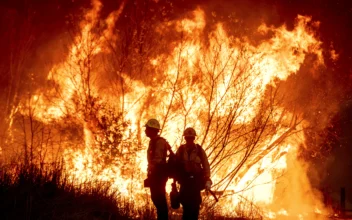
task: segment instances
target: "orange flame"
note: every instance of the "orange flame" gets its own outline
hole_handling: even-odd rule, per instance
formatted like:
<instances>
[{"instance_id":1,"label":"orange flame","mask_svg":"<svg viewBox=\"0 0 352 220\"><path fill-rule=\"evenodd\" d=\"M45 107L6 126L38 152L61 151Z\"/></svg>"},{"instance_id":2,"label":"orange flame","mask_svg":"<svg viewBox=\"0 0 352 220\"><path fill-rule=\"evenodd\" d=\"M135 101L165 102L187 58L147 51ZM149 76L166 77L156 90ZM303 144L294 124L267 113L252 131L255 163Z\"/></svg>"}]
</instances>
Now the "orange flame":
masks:
<instances>
[{"instance_id":1,"label":"orange flame","mask_svg":"<svg viewBox=\"0 0 352 220\"><path fill-rule=\"evenodd\" d=\"M314 65L323 65L321 42L315 38L314 33L308 28L311 18L299 15L295 27L291 32L284 26L278 28L268 27L263 23L257 31L265 36L269 31L273 37L255 46L245 39L240 39L229 36L221 23L217 24L215 30L208 35L209 41L206 46L203 41L205 24L204 13L200 8L194 12L194 18L175 21L176 32L183 32L183 37L172 50L171 54L163 54L150 58L150 64L159 75L149 86L124 74L120 76L130 83L133 90L125 92L123 103L125 107L124 119L130 121L129 132L124 133L123 141L131 138L131 134L138 134L132 138L141 137L140 126L151 116L156 115L163 123L162 133L175 147L182 142L182 130L189 125L195 127L199 135L197 140L203 145L212 160L216 161L215 155L221 152L213 146L218 137L228 115L236 113L231 126L230 138L236 135L236 130L248 125L248 131L261 113L268 86L275 86L274 80L286 80L288 76L297 72L304 61L307 54L315 54L317 58ZM83 94L83 102L90 98L88 92L99 96L109 104L120 98L99 91L93 80L86 75L96 55L110 52L105 45L105 38L115 43L118 39L112 31L123 7L113 13L105 20L106 26L102 36L95 35L93 29L99 20L99 15L102 5L98 0L94 0L91 9L80 24L81 32L75 39L65 62L55 66L48 74L48 79L59 85L60 97L51 94L51 103L46 100L44 94L36 94L31 98L38 108L36 118L46 123L50 123L54 120L61 120L72 112L78 113L73 116L83 128L85 145L83 149L67 148L64 153L64 159L74 181L96 180L109 182L125 196L130 197L143 206L142 195L146 193L141 184L146 171L146 148L147 140L144 136L136 145L145 145L132 157L134 173L127 176L123 173L124 164L112 164L108 166L99 161L105 156L96 148L96 135L88 118L83 112L77 111L74 99L77 94ZM302 218L311 218L308 213L316 210L325 210L309 184L304 166L296 160L297 148L305 140L301 131L291 137L286 134L294 129L302 131L302 123L291 127L290 121L294 117L293 113L287 113L283 116L284 109L274 103L272 116L269 120L276 135L265 135L242 169L237 172L236 178L224 185L218 184L231 170L235 170L247 153L241 151L226 159L226 163L216 168L212 175L217 190L236 193L230 196L221 198L217 206L222 214L231 214L242 198L248 198L263 209L267 218L290 215ZM277 196L281 189L281 184L286 184L289 194L281 199ZM148 103L151 96L155 101L146 113L144 103ZM155 32L171 28L169 24L161 24ZM230 151L233 147L230 140L224 149L225 153ZM92 77L99 78L98 73L93 71ZM284 171L288 172L283 178L278 178ZM284 209L273 204L283 204ZM242 138L243 144L248 140ZM307 202L298 205L302 200Z\"/></svg>"}]
</instances>

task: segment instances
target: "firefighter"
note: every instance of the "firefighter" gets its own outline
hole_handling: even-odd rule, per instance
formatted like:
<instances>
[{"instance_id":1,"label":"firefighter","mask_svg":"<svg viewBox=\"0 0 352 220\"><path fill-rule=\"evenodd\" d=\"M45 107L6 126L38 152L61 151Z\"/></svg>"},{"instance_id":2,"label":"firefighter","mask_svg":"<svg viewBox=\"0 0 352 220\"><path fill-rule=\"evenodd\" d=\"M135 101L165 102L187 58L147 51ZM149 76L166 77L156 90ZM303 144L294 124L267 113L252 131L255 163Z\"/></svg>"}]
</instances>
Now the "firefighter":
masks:
<instances>
[{"instance_id":1,"label":"firefighter","mask_svg":"<svg viewBox=\"0 0 352 220\"><path fill-rule=\"evenodd\" d=\"M148 176L144 183L145 187L150 187L151 198L157 210L157 220L168 220L168 209L166 197L166 193L165 188L168 177L165 169L167 150L167 141L159 135L160 127L160 123L155 119L151 119L146 122L145 128L145 133L148 138L150 138L149 144L147 152L148 168Z\"/></svg>"},{"instance_id":2,"label":"firefighter","mask_svg":"<svg viewBox=\"0 0 352 220\"><path fill-rule=\"evenodd\" d=\"M202 200L201 196L201 192L203 189L210 190L212 183L210 176L210 168L207 156L205 152L199 144L195 144L196 131L190 127L184 130L183 136L186 142L185 144L181 145L178 149L176 153L176 157L180 164L181 173L178 182L181 184L180 189L179 200L182 205L183 209L183 220L197 220L199 215L199 211Z\"/></svg>"}]
</instances>

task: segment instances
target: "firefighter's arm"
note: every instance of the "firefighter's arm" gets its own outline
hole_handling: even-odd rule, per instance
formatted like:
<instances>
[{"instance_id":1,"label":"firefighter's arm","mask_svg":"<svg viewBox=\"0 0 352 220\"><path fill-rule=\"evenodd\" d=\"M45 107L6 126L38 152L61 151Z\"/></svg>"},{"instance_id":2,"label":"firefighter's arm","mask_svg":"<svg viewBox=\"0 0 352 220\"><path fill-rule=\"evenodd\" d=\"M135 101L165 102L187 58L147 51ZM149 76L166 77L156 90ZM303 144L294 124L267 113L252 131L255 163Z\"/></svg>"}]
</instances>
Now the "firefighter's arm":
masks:
<instances>
[{"instance_id":1,"label":"firefighter's arm","mask_svg":"<svg viewBox=\"0 0 352 220\"><path fill-rule=\"evenodd\" d=\"M210 178L210 165L206 154L204 150L202 149L201 151L203 171L204 171L204 177L206 180L205 184L205 188L207 191L210 190L211 186L212 186L212 182Z\"/></svg>"},{"instance_id":2,"label":"firefighter's arm","mask_svg":"<svg viewBox=\"0 0 352 220\"><path fill-rule=\"evenodd\" d=\"M202 158L201 157L202 161L202 165L204 173L204 177L209 180L210 180L210 165L206 154L204 150L202 148L201 152L202 156L201 154Z\"/></svg>"},{"instance_id":3,"label":"firefighter's arm","mask_svg":"<svg viewBox=\"0 0 352 220\"><path fill-rule=\"evenodd\" d=\"M177 149L176 154L176 158L178 161L182 161L182 159L183 159L181 154L182 150L181 151L182 146L181 146Z\"/></svg>"}]
</instances>

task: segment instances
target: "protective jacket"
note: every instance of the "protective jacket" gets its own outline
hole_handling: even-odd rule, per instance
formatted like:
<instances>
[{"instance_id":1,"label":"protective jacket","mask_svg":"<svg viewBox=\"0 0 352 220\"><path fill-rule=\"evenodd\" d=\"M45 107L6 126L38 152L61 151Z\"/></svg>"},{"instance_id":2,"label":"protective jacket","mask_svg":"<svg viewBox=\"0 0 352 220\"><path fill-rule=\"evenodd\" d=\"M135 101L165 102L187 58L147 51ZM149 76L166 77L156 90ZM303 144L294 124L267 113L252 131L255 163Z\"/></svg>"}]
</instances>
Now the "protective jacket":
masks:
<instances>
[{"instance_id":1,"label":"protective jacket","mask_svg":"<svg viewBox=\"0 0 352 220\"><path fill-rule=\"evenodd\" d=\"M156 136L156 137L150 140L149 145L147 150L148 170L148 175L153 174L161 171L162 169L165 165L166 164L167 150L168 145L166 140L160 136Z\"/></svg>"},{"instance_id":2,"label":"protective jacket","mask_svg":"<svg viewBox=\"0 0 352 220\"><path fill-rule=\"evenodd\" d=\"M205 152L200 145L196 144L192 146L188 146L185 144L180 146L176 153L176 157L178 161L180 161L181 164L184 170L185 174L190 175L199 175L201 172L205 179L209 179L210 177L210 166Z\"/></svg>"}]
</instances>

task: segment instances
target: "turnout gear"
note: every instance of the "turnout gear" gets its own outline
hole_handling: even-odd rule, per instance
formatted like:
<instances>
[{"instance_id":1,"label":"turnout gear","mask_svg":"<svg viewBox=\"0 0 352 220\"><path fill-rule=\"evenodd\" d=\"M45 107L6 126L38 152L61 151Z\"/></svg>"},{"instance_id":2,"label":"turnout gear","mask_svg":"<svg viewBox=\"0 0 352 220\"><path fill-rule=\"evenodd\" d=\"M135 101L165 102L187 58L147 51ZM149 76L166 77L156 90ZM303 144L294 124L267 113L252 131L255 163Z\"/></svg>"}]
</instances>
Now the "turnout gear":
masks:
<instances>
[{"instance_id":1,"label":"turnout gear","mask_svg":"<svg viewBox=\"0 0 352 220\"><path fill-rule=\"evenodd\" d=\"M157 175L164 175L170 178L176 178L178 174L178 165L177 163L176 156L172 150L171 147L167 141L163 138L159 136L158 136L153 139L150 142L148 149L148 174L153 176L154 172ZM169 151L169 155L167 155L167 151Z\"/></svg>"},{"instance_id":2,"label":"turnout gear","mask_svg":"<svg viewBox=\"0 0 352 220\"><path fill-rule=\"evenodd\" d=\"M185 145L181 145L178 150L177 149L176 156L177 160L181 163L181 168L184 176L185 175L202 175L207 180L211 179L210 178L210 166L205 152L200 145L196 144L193 145L195 146L188 147Z\"/></svg>"},{"instance_id":3,"label":"turnout gear","mask_svg":"<svg viewBox=\"0 0 352 220\"><path fill-rule=\"evenodd\" d=\"M168 146L168 144L166 140L158 135L157 136L151 139L147 150L148 170L149 175L156 171L158 171L163 168L165 167L167 154ZM158 175L161 173L157 174Z\"/></svg>"},{"instance_id":4,"label":"turnout gear","mask_svg":"<svg viewBox=\"0 0 352 220\"><path fill-rule=\"evenodd\" d=\"M196 132L193 128L189 127L190 128L186 128L183 133L183 136L186 137L195 137L196 136Z\"/></svg>"},{"instance_id":5,"label":"turnout gear","mask_svg":"<svg viewBox=\"0 0 352 220\"><path fill-rule=\"evenodd\" d=\"M165 167L168 147L169 145L166 140L158 135L158 130L160 130L160 125L158 121L154 119L150 119L145 126L147 127L146 134L150 139L149 145L147 150L148 170L148 177L144 182L144 186L150 188L151 198L156 208L157 212L157 220L168 220L168 207L166 197L166 192L165 188L168 178L167 171ZM147 128L154 128L151 130Z\"/></svg>"},{"instance_id":6,"label":"turnout gear","mask_svg":"<svg viewBox=\"0 0 352 220\"><path fill-rule=\"evenodd\" d=\"M193 143L194 140L186 139L186 137L193 137L197 135L193 128L187 128L183 134L187 143L179 147L176 153L176 158L180 165L180 175L178 179L177 179L181 186L179 196L179 200L183 207L183 213L182 220L197 220L199 215L199 211L202 200L201 195L201 191L207 187L209 188L209 181L211 187L210 172L210 166L205 152L200 145Z\"/></svg>"},{"instance_id":7,"label":"turnout gear","mask_svg":"<svg viewBox=\"0 0 352 220\"><path fill-rule=\"evenodd\" d=\"M157 210L157 220L167 220L168 218L168 207L166 197L166 192L165 188L167 180L167 176L166 178L162 176L154 176L150 177L150 187L151 199Z\"/></svg>"},{"instance_id":8,"label":"turnout gear","mask_svg":"<svg viewBox=\"0 0 352 220\"><path fill-rule=\"evenodd\" d=\"M160 124L158 120L154 119L150 119L150 121L149 119L145 125L145 127L153 128L159 130L160 130Z\"/></svg>"},{"instance_id":9,"label":"turnout gear","mask_svg":"<svg viewBox=\"0 0 352 220\"><path fill-rule=\"evenodd\" d=\"M180 204L181 202L183 208L183 212L182 219L185 220L198 220L200 205L202 201L201 192L199 189L198 183L196 178L189 178L184 180L181 184L180 193Z\"/></svg>"}]
</instances>

